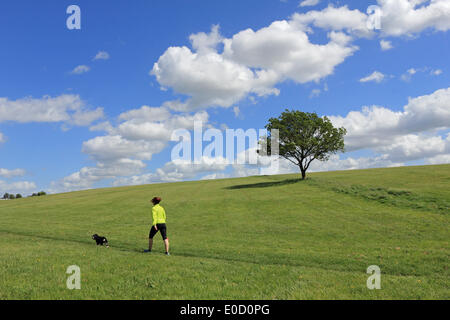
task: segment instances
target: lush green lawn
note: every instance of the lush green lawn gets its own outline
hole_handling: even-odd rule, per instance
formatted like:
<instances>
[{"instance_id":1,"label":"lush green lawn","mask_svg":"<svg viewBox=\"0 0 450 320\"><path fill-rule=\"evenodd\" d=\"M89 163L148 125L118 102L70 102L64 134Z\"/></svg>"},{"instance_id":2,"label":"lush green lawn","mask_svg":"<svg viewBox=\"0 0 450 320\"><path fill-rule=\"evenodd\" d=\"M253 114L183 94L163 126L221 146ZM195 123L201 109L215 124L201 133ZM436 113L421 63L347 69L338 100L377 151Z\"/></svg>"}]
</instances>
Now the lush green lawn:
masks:
<instances>
[{"instance_id":1,"label":"lush green lawn","mask_svg":"<svg viewBox=\"0 0 450 320\"><path fill-rule=\"evenodd\" d=\"M436 166L395 168L311 174L307 181L297 181L298 175L269 176L93 190L0 202L0 299L300 299L450 299L448 263L449 259L450 165ZM163 256L163 244L158 234L153 254L143 254L151 221L149 200L156 195L162 196L168 217L168 231L171 243L172 257ZM66 267L77 264L81 269L81 290L67 290L66 285ZM366 268L377 264L381 269L381 290L368 290ZM111 248L96 247L90 237L94 233L108 236Z\"/></svg>"}]
</instances>

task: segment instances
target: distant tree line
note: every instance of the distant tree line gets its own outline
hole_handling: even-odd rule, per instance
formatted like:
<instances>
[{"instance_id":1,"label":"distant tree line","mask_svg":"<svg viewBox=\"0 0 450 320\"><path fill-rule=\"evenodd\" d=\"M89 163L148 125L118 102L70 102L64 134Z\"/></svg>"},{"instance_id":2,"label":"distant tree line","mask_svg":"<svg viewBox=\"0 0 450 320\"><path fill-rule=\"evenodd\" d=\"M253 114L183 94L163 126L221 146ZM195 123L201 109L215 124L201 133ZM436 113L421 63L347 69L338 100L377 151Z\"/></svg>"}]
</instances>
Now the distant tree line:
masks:
<instances>
[{"instance_id":1,"label":"distant tree line","mask_svg":"<svg viewBox=\"0 0 450 320\"><path fill-rule=\"evenodd\" d=\"M15 194L17 195L6 193L5 193L2 198L5 199L10 199L10 200L22 198L22 195L20 194Z\"/></svg>"},{"instance_id":2,"label":"distant tree line","mask_svg":"<svg viewBox=\"0 0 450 320\"><path fill-rule=\"evenodd\" d=\"M33 195L31 195L32 197L39 196L43 196L47 194L43 191L40 192L31 194Z\"/></svg>"},{"instance_id":3,"label":"distant tree line","mask_svg":"<svg viewBox=\"0 0 450 320\"><path fill-rule=\"evenodd\" d=\"M20 194L13 194L5 193L2 198L3 199L8 200L19 199L24 197ZM42 191L41 192L35 193L32 194L31 197L39 196L43 196L46 195L46 192Z\"/></svg>"}]
</instances>

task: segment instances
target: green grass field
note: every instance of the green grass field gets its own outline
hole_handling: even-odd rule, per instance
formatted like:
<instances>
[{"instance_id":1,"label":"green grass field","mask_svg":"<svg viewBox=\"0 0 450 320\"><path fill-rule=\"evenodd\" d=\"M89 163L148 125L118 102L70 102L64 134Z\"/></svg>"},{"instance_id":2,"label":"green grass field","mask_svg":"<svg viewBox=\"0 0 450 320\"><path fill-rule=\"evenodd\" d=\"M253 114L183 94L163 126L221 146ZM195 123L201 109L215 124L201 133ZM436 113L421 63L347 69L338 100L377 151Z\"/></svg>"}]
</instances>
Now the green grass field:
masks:
<instances>
[{"instance_id":1,"label":"green grass field","mask_svg":"<svg viewBox=\"0 0 450 320\"><path fill-rule=\"evenodd\" d=\"M307 181L298 181L298 175L267 176L92 190L0 202L0 299L450 299L449 264L450 165L440 165L319 173L310 174ZM166 258L160 235L156 236L153 253L144 255L151 220L149 200L156 195L161 196L167 213L172 256ZM77 264L81 269L81 290L67 290L66 285L66 268ZM381 290L368 290L366 268L377 264L381 269ZM96 247L90 236L95 233L107 236L112 248Z\"/></svg>"}]
</instances>

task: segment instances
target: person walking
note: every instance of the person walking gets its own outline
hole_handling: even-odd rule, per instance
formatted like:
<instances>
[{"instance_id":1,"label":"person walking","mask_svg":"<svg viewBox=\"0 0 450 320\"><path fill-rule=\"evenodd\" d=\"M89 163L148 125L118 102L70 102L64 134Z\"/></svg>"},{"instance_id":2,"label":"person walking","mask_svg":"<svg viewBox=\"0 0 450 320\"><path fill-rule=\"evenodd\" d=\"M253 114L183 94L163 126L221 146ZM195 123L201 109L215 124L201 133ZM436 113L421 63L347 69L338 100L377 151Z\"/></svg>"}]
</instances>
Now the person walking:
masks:
<instances>
[{"instance_id":1,"label":"person walking","mask_svg":"<svg viewBox=\"0 0 450 320\"><path fill-rule=\"evenodd\" d=\"M152 251L153 241L154 236L160 231L165 247L165 254L169 256L170 255L169 250L169 240L167 236L166 219L166 214L164 208L160 205L161 199L160 197L154 197L151 201L153 205L152 212L152 217L153 223L149 235L149 249L144 251L148 253Z\"/></svg>"}]
</instances>

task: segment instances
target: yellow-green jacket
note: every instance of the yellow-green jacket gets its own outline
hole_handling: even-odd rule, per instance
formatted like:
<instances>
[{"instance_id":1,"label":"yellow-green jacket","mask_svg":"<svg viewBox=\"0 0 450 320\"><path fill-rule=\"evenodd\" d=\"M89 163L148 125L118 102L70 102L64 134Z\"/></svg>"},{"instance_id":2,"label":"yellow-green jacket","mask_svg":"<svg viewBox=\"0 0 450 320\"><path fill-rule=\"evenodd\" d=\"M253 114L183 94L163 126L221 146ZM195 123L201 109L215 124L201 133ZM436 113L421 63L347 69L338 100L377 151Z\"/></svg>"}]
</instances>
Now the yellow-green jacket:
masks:
<instances>
[{"instance_id":1,"label":"yellow-green jacket","mask_svg":"<svg viewBox=\"0 0 450 320\"><path fill-rule=\"evenodd\" d=\"M153 225L166 223L166 214L164 208L158 204L156 205L154 205L152 209L152 213Z\"/></svg>"}]
</instances>

